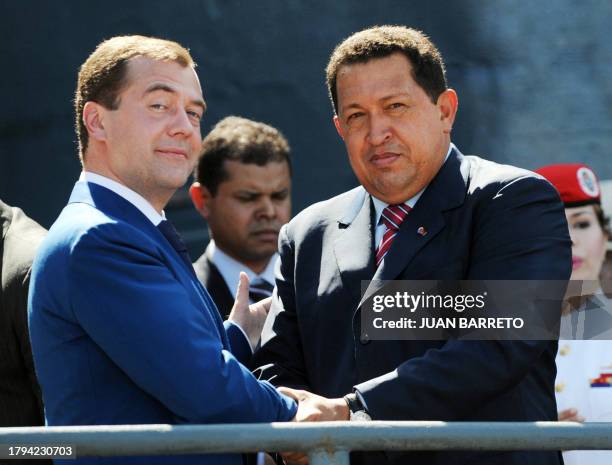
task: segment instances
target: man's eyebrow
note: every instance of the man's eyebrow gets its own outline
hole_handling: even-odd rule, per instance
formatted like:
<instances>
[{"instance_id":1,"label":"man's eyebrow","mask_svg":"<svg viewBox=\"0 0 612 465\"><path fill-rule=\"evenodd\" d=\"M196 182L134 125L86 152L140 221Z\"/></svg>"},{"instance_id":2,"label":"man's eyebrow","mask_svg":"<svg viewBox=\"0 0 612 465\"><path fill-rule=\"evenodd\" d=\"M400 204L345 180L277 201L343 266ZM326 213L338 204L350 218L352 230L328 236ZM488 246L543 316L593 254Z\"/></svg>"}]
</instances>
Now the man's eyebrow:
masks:
<instances>
[{"instance_id":1,"label":"man's eyebrow","mask_svg":"<svg viewBox=\"0 0 612 465\"><path fill-rule=\"evenodd\" d=\"M201 99L194 99L196 100L191 100L190 104L195 105L201 108L203 113L206 111L207 107L205 102Z\"/></svg>"},{"instance_id":2,"label":"man's eyebrow","mask_svg":"<svg viewBox=\"0 0 612 465\"><path fill-rule=\"evenodd\" d=\"M378 99L379 102L383 102L391 99L398 98L409 98L411 94L404 92L398 92L386 95ZM363 107L357 103L352 103L345 106L341 107L341 112L343 112L352 109L360 109Z\"/></svg>"},{"instance_id":3,"label":"man's eyebrow","mask_svg":"<svg viewBox=\"0 0 612 465\"><path fill-rule=\"evenodd\" d=\"M145 95L161 90L170 93L176 93L176 90L167 84L156 82L158 83L153 83L146 88L144 92Z\"/></svg>"},{"instance_id":4,"label":"man's eyebrow","mask_svg":"<svg viewBox=\"0 0 612 465\"><path fill-rule=\"evenodd\" d=\"M175 89L167 84L163 83L154 83L145 89L144 95L146 95L158 91L162 91L174 94L178 93ZM203 99L193 99L190 103L194 105L198 106L202 108L203 112L205 112L207 107Z\"/></svg>"},{"instance_id":5,"label":"man's eyebrow","mask_svg":"<svg viewBox=\"0 0 612 465\"><path fill-rule=\"evenodd\" d=\"M340 110L343 112L352 109L360 109L362 108L361 105L360 105L356 103L352 103L345 106L342 106Z\"/></svg>"},{"instance_id":6,"label":"man's eyebrow","mask_svg":"<svg viewBox=\"0 0 612 465\"><path fill-rule=\"evenodd\" d=\"M246 189L241 189L236 191L236 194L241 195L260 195L260 192L256 190Z\"/></svg>"},{"instance_id":7,"label":"man's eyebrow","mask_svg":"<svg viewBox=\"0 0 612 465\"><path fill-rule=\"evenodd\" d=\"M406 92L397 92L385 96L379 99L381 101L385 101L390 99L399 98L405 98L410 97L410 94Z\"/></svg>"}]
</instances>

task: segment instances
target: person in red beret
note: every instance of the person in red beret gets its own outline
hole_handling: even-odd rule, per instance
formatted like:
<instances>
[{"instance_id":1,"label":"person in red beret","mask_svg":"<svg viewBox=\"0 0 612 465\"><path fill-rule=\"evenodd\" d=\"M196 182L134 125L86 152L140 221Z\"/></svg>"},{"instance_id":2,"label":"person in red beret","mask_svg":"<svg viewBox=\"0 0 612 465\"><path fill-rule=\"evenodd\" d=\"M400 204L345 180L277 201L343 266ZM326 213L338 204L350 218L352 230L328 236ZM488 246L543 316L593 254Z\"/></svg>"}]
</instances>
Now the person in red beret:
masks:
<instances>
[{"instance_id":1,"label":"person in red beret","mask_svg":"<svg viewBox=\"0 0 612 465\"><path fill-rule=\"evenodd\" d=\"M561 321L561 337L557 359L557 376L555 386L560 421L576 421L583 422L612 421L612 302L602 291L600 275L606 252L606 244L610 235L609 222L602 209L599 181L592 169L583 164L558 164L543 167L535 171L551 182L558 191L564 204L572 245L572 255L573 269L571 277L573 287L580 287L579 306L566 306ZM563 453L565 465L595 465L612 463L612 451L567 451Z\"/></svg>"}]
</instances>

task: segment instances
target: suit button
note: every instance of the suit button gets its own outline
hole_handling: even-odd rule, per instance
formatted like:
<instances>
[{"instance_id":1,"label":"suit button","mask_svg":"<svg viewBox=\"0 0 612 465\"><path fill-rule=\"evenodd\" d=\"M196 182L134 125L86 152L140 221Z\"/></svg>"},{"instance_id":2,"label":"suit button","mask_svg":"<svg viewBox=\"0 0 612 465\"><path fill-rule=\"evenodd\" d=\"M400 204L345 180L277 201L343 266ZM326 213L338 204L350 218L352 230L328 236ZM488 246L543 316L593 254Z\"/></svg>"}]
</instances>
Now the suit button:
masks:
<instances>
[{"instance_id":1,"label":"suit button","mask_svg":"<svg viewBox=\"0 0 612 465\"><path fill-rule=\"evenodd\" d=\"M561 356L565 356L569 354L570 352L570 346L566 344L559 349L559 355Z\"/></svg>"},{"instance_id":2,"label":"suit button","mask_svg":"<svg viewBox=\"0 0 612 465\"><path fill-rule=\"evenodd\" d=\"M366 345L370 343L371 342L367 334L360 336L360 342L362 345Z\"/></svg>"}]
</instances>

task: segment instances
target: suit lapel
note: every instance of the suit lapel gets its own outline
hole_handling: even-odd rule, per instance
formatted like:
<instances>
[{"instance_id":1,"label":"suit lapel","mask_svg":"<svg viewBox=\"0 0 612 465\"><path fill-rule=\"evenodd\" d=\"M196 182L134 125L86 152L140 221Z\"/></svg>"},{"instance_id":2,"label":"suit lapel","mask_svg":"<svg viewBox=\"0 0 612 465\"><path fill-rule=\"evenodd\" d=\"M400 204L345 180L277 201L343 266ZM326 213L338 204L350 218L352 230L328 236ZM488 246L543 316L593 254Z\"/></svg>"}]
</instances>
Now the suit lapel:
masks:
<instances>
[{"instance_id":1,"label":"suit lapel","mask_svg":"<svg viewBox=\"0 0 612 465\"><path fill-rule=\"evenodd\" d=\"M394 280L407 269L414 258L424 247L444 229L445 223L443 212L461 205L465 198L466 189L465 182L460 170L461 161L463 157L455 147L449 158L445 163L421 196L414 208L405 219L380 267L376 271L360 302L359 306L384 286L384 281Z\"/></svg>"},{"instance_id":2,"label":"suit lapel","mask_svg":"<svg viewBox=\"0 0 612 465\"><path fill-rule=\"evenodd\" d=\"M217 267L210 258L210 244L202 255L194 264L194 269L199 280L211 296L217 307L223 319L227 319L234 303L234 297Z\"/></svg>"},{"instance_id":3,"label":"suit lapel","mask_svg":"<svg viewBox=\"0 0 612 465\"><path fill-rule=\"evenodd\" d=\"M196 291L206 304L202 306L202 311L212 319L224 344L229 347L229 342L223 327L221 317L208 293L201 284L194 273L187 269L186 265L172 246L159 230L139 209L122 197L111 190L93 183L77 182L72 192L69 203L85 203L90 205L110 216L117 218L130 224L142 231L164 249L168 257L172 257L174 271L181 274L180 280L188 293L190 288Z\"/></svg>"},{"instance_id":4,"label":"suit lapel","mask_svg":"<svg viewBox=\"0 0 612 465\"><path fill-rule=\"evenodd\" d=\"M361 281L370 280L374 271L372 209L370 197L363 188L359 188L354 191L353 199L350 199L348 207L338 221L339 234L334 242L334 253L344 288L350 291L355 301L359 300L361 293Z\"/></svg>"}]
</instances>

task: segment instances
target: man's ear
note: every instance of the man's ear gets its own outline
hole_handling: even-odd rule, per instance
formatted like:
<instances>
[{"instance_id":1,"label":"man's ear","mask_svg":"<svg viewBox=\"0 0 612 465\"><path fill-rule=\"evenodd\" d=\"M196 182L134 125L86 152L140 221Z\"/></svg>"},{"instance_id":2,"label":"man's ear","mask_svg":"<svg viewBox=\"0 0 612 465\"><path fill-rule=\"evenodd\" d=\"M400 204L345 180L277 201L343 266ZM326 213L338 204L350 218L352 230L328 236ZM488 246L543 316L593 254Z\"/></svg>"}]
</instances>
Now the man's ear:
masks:
<instances>
[{"instance_id":1,"label":"man's ear","mask_svg":"<svg viewBox=\"0 0 612 465\"><path fill-rule=\"evenodd\" d=\"M92 101L87 101L84 106L82 117L84 125L87 129L89 138L101 141L106 140L106 131L104 125L104 108L99 104Z\"/></svg>"},{"instance_id":2,"label":"man's ear","mask_svg":"<svg viewBox=\"0 0 612 465\"><path fill-rule=\"evenodd\" d=\"M344 140L344 138L343 131L341 126L340 121L337 115L334 115L333 120L336 130L340 137Z\"/></svg>"},{"instance_id":3,"label":"man's ear","mask_svg":"<svg viewBox=\"0 0 612 465\"><path fill-rule=\"evenodd\" d=\"M450 134L453 126L458 107L458 98L457 94L454 90L449 88L444 91L438 98L437 105L440 111L440 116L441 120L444 124L443 132L446 134Z\"/></svg>"},{"instance_id":4,"label":"man's ear","mask_svg":"<svg viewBox=\"0 0 612 465\"><path fill-rule=\"evenodd\" d=\"M206 219L207 219L210 213L210 209L209 205L212 198L212 196L207 188L198 182L194 182L189 189L190 196L193 203L197 211Z\"/></svg>"}]
</instances>

